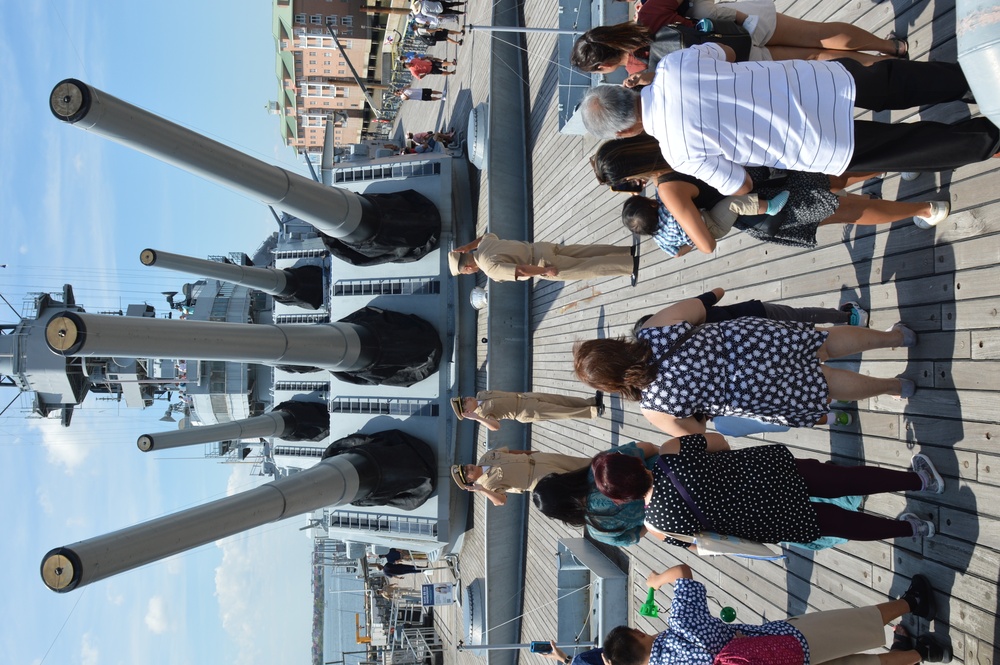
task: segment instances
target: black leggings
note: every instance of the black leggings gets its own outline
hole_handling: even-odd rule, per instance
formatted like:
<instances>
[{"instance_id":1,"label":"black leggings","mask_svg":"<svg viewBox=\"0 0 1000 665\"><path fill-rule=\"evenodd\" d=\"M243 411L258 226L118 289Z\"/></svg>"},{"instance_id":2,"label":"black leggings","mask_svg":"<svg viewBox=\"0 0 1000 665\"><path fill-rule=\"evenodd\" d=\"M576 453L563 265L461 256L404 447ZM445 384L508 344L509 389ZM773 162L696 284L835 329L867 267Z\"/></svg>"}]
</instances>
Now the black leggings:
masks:
<instances>
[{"instance_id":1,"label":"black leggings","mask_svg":"<svg viewBox=\"0 0 1000 665\"><path fill-rule=\"evenodd\" d=\"M755 300L751 300L731 305L715 305L707 308L706 323L719 322L747 316L770 319L778 321L845 324L850 322L850 313L831 308L795 308L783 305Z\"/></svg>"},{"instance_id":2,"label":"black leggings","mask_svg":"<svg viewBox=\"0 0 1000 665\"><path fill-rule=\"evenodd\" d=\"M796 459L797 471L806 483L810 496L826 498L835 498L852 495L864 495L897 491L920 490L923 484L916 473L899 471L867 466L842 466L809 459ZM911 524L905 522L847 510L831 504L814 503L821 535L844 538L850 540L879 540L913 535Z\"/></svg>"}]
</instances>

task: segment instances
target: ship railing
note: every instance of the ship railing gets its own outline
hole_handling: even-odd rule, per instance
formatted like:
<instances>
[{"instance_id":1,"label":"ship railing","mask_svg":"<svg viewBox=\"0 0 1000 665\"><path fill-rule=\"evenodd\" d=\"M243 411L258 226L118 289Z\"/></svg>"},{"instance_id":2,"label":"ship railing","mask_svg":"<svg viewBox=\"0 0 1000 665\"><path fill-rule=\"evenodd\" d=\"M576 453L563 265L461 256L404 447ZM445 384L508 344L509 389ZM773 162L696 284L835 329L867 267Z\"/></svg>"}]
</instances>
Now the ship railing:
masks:
<instances>
[{"instance_id":1,"label":"ship railing","mask_svg":"<svg viewBox=\"0 0 1000 665\"><path fill-rule=\"evenodd\" d=\"M277 260L286 259L291 260L305 258L322 258L326 256L328 252L324 249L315 248L311 249L273 251L274 259Z\"/></svg>"},{"instance_id":2,"label":"ship railing","mask_svg":"<svg viewBox=\"0 0 1000 665\"><path fill-rule=\"evenodd\" d=\"M329 392L330 388L330 381L279 381L274 383L274 391L318 392Z\"/></svg>"},{"instance_id":3,"label":"ship railing","mask_svg":"<svg viewBox=\"0 0 1000 665\"><path fill-rule=\"evenodd\" d=\"M326 323L330 321L330 315L326 312L319 313L297 314L282 314L275 316L274 324L303 324Z\"/></svg>"},{"instance_id":4,"label":"ship railing","mask_svg":"<svg viewBox=\"0 0 1000 665\"><path fill-rule=\"evenodd\" d=\"M398 178L408 178L441 175L441 163L436 160L407 160L385 164L367 164L359 166L342 166L334 171L334 184L369 181Z\"/></svg>"},{"instance_id":5,"label":"ship railing","mask_svg":"<svg viewBox=\"0 0 1000 665\"><path fill-rule=\"evenodd\" d=\"M401 634L401 646L413 655L416 663L428 662L428 655L443 653L444 647L443 642L432 627L421 626L402 629L395 634Z\"/></svg>"},{"instance_id":6,"label":"ship railing","mask_svg":"<svg viewBox=\"0 0 1000 665\"><path fill-rule=\"evenodd\" d=\"M347 511L337 510L330 513L329 528L340 528L401 535L429 536L434 537L437 533L437 523L436 519L422 517L395 515L385 515L355 511Z\"/></svg>"}]
</instances>

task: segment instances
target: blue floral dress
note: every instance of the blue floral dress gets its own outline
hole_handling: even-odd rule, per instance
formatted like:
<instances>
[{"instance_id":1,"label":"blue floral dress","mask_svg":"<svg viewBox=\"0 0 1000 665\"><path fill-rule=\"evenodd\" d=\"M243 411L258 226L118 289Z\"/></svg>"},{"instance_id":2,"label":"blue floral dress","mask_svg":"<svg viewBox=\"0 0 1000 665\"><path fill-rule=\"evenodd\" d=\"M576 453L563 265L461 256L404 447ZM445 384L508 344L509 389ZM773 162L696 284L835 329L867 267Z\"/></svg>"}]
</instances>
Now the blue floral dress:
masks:
<instances>
[{"instance_id":1,"label":"blue floral dress","mask_svg":"<svg viewBox=\"0 0 1000 665\"><path fill-rule=\"evenodd\" d=\"M707 416L742 416L793 427L812 427L829 409L829 390L815 351L826 341L827 333L816 331L812 324L745 317L703 326L673 353L668 354L674 342L693 326L686 322L662 328L653 327L641 329L636 337L651 344L657 366L657 377L642 393L641 407L682 418L701 413Z\"/></svg>"}]
</instances>

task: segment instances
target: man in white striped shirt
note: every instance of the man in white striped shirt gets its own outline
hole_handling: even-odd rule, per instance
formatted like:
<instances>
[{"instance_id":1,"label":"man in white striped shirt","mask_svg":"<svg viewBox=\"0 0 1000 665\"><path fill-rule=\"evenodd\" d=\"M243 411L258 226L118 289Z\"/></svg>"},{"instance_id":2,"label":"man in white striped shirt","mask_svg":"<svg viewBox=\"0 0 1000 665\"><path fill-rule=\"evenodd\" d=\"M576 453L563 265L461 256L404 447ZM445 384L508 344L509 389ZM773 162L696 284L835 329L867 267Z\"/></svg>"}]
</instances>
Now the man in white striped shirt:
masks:
<instances>
[{"instance_id":1,"label":"man in white striped shirt","mask_svg":"<svg viewBox=\"0 0 1000 665\"><path fill-rule=\"evenodd\" d=\"M727 195L748 193L754 185L742 166L771 166L792 170L840 175L846 171L913 171L946 170L988 158L1000 150L1000 130L984 117L949 125L926 121L893 125L853 119L854 107L882 110L966 99L968 86L959 66L951 63L886 60L866 67L851 61L783 61L732 63L733 52L721 44L705 44L672 53L660 61L651 84L639 94L626 88L603 86L591 90L580 105L587 130L601 138L632 136L644 131L657 138L666 161L677 171L695 176Z\"/></svg>"}]
</instances>

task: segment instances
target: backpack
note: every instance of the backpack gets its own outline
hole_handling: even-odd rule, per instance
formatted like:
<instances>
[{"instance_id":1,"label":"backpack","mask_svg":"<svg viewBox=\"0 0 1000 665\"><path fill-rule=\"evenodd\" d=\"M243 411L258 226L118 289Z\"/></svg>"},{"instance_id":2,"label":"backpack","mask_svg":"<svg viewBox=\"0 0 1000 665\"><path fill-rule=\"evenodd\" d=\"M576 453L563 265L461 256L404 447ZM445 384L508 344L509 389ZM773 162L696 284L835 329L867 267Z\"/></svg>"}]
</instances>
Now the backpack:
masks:
<instances>
[{"instance_id":1,"label":"backpack","mask_svg":"<svg viewBox=\"0 0 1000 665\"><path fill-rule=\"evenodd\" d=\"M714 25L713 32L703 33L694 28L678 24L666 25L656 33L650 46L650 51L648 69L654 70L658 62L667 55L680 49L709 42L725 44L734 50L737 62L748 61L752 42L750 34L735 22L718 20L713 20Z\"/></svg>"},{"instance_id":2,"label":"backpack","mask_svg":"<svg viewBox=\"0 0 1000 665\"><path fill-rule=\"evenodd\" d=\"M738 637L731 640L714 658L713 665L804 665L804 655L802 646L799 640L791 635L762 635L764 636Z\"/></svg>"}]
</instances>

